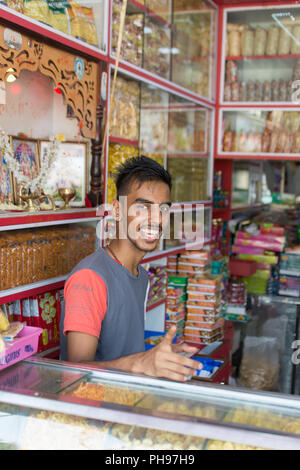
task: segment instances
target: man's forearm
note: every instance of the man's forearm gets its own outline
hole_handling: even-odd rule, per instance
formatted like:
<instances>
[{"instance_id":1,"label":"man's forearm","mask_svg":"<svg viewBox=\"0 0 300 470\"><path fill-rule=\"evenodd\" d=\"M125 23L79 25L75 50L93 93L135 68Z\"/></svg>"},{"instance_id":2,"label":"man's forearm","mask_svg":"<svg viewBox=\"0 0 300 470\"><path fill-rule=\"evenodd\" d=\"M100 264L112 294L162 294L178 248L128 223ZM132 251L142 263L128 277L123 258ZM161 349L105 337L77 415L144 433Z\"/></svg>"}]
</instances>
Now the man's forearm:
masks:
<instances>
[{"instance_id":1,"label":"man's forearm","mask_svg":"<svg viewBox=\"0 0 300 470\"><path fill-rule=\"evenodd\" d=\"M115 369L123 371L128 372L139 374L143 373L143 369L142 364L145 354L145 352L140 352L109 361L79 361L88 365L93 365L94 367L110 369Z\"/></svg>"}]
</instances>

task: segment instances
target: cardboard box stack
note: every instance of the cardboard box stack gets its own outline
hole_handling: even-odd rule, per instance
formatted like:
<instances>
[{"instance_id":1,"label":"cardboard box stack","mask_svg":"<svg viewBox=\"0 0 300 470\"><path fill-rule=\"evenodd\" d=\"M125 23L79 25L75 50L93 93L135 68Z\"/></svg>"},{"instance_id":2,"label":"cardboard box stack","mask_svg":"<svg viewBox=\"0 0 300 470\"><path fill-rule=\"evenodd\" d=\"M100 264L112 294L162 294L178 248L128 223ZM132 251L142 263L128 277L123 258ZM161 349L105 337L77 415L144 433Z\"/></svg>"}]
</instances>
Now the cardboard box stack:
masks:
<instances>
[{"instance_id":1,"label":"cardboard box stack","mask_svg":"<svg viewBox=\"0 0 300 470\"><path fill-rule=\"evenodd\" d=\"M223 338L224 330L224 320L221 316L222 307L223 303L222 298L222 276L215 276L210 274L206 274L201 276L193 276L188 279L186 310L187 311L184 332L184 340L195 345L208 344Z\"/></svg>"},{"instance_id":2,"label":"cardboard box stack","mask_svg":"<svg viewBox=\"0 0 300 470\"><path fill-rule=\"evenodd\" d=\"M253 275L244 277L248 293L259 294L276 294L278 274L276 267L279 261L279 255L283 252L285 243L284 229L280 227L263 227L263 225L255 235L251 235L243 231L238 231L236 235L235 242L232 248L232 252L238 259L248 261L253 261L257 262L256 271Z\"/></svg>"},{"instance_id":3,"label":"cardboard box stack","mask_svg":"<svg viewBox=\"0 0 300 470\"><path fill-rule=\"evenodd\" d=\"M166 333L172 325L176 325L177 329L176 333L177 337L177 342L181 342L183 334L186 314L186 299L187 281L187 277L175 276L169 276L168 279L167 295L166 310L165 327Z\"/></svg>"}]
</instances>

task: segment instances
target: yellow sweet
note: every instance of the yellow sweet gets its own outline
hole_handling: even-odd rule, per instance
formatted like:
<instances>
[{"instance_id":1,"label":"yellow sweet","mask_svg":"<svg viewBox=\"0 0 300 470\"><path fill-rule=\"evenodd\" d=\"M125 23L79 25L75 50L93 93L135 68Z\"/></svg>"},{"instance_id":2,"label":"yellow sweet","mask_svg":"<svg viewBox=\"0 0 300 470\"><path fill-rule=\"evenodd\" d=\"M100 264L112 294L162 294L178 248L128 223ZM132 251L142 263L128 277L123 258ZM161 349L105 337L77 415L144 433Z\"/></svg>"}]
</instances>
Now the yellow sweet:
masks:
<instances>
[{"instance_id":1,"label":"yellow sweet","mask_svg":"<svg viewBox=\"0 0 300 470\"><path fill-rule=\"evenodd\" d=\"M6 331L9 326L9 322L6 316L2 310L0 308L0 331Z\"/></svg>"}]
</instances>

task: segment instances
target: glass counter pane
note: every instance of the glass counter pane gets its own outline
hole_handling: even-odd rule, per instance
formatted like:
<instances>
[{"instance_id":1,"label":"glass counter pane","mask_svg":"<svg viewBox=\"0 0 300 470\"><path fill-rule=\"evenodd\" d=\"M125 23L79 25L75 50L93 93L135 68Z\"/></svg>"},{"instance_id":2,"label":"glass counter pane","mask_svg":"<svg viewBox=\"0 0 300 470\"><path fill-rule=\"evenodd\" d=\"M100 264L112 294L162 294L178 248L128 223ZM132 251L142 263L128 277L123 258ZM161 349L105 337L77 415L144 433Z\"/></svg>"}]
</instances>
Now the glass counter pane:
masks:
<instances>
[{"instance_id":1,"label":"glass counter pane","mask_svg":"<svg viewBox=\"0 0 300 470\"><path fill-rule=\"evenodd\" d=\"M174 248L182 245L185 243L192 243L196 242L202 244L210 239L211 209L209 208L205 208L202 206L197 209L188 210L187 208L170 213L170 223L168 236L164 237L164 249Z\"/></svg>"},{"instance_id":2,"label":"glass counter pane","mask_svg":"<svg viewBox=\"0 0 300 470\"><path fill-rule=\"evenodd\" d=\"M299 131L300 121L300 114L298 111L286 110L257 110L223 111L223 130L219 149L221 153L235 153L250 154L289 155L293 156L300 153L300 135Z\"/></svg>"},{"instance_id":3,"label":"glass counter pane","mask_svg":"<svg viewBox=\"0 0 300 470\"><path fill-rule=\"evenodd\" d=\"M117 76L115 84L115 87L113 99L110 104L110 136L128 140L138 142L139 136L139 129L140 99L140 86L139 82L121 76Z\"/></svg>"},{"instance_id":4,"label":"glass counter pane","mask_svg":"<svg viewBox=\"0 0 300 470\"><path fill-rule=\"evenodd\" d=\"M210 99L214 99L213 88L213 79L214 75L215 59L214 55L215 49L214 39L215 35L215 25L216 11L209 2L189 0L188 1L174 0L173 27L172 64L172 81L202 96Z\"/></svg>"},{"instance_id":5,"label":"glass counter pane","mask_svg":"<svg viewBox=\"0 0 300 470\"><path fill-rule=\"evenodd\" d=\"M209 187L209 175L208 158L198 158L183 157L180 155L168 155L167 162L167 167L172 177L172 185L171 198L173 202L188 201L204 201L209 199L208 195Z\"/></svg>"},{"instance_id":6,"label":"glass counter pane","mask_svg":"<svg viewBox=\"0 0 300 470\"><path fill-rule=\"evenodd\" d=\"M10 8L20 13L23 13L30 18L40 22L45 25L49 26L58 31L71 36L82 41L87 44L95 46L105 51L106 47L105 36L106 0L98 0L94 2L83 0L70 1L66 0L62 1L44 0L39 1L35 0L13 1L9 0L1 2L5 4Z\"/></svg>"},{"instance_id":7,"label":"glass counter pane","mask_svg":"<svg viewBox=\"0 0 300 470\"><path fill-rule=\"evenodd\" d=\"M140 136L141 153L150 157L158 161L164 166L164 157L167 151L168 139L169 102L169 94L166 92L147 84L141 84L141 95Z\"/></svg>"},{"instance_id":8,"label":"glass counter pane","mask_svg":"<svg viewBox=\"0 0 300 470\"><path fill-rule=\"evenodd\" d=\"M297 98L297 81L300 77L299 67L300 63L300 28L299 24L300 14L299 7L290 6L286 8L267 7L259 10L253 9L231 12L227 12L226 43L225 81L223 98L225 102L233 101L248 102L295 102Z\"/></svg>"},{"instance_id":9,"label":"glass counter pane","mask_svg":"<svg viewBox=\"0 0 300 470\"><path fill-rule=\"evenodd\" d=\"M171 43L171 22L170 24L171 14L168 21L156 14L156 12L149 11L145 16L144 33L144 54L143 67L148 71L168 80L170 79Z\"/></svg>"},{"instance_id":10,"label":"glass counter pane","mask_svg":"<svg viewBox=\"0 0 300 470\"><path fill-rule=\"evenodd\" d=\"M39 365L37 375L33 370L29 376L25 376L21 364L17 364L10 372L8 369L0 374L0 397L2 401L0 411L4 415L19 416L14 438L17 442L9 440L9 433L3 434L2 419L0 423L0 434L3 445L26 447L46 445L44 441L47 435L48 445L60 448L67 444L73 446L73 438L77 442L84 429L89 438L82 441L81 446L98 448L124 445L123 440L131 445L147 446L157 445L160 438L164 444L187 448L203 448L203 438L220 439L228 446L230 442L261 447L280 447L280 435L295 439L292 444L300 446L300 441L297 437L300 433L300 411L299 400L287 395L254 392L222 386L204 385L194 381L188 384L180 384L166 381L123 374L110 373L92 370L89 371L66 367L53 362L41 365L41 361L33 360L25 363ZM58 432L62 439L48 439L54 431ZM12 403L20 405L21 399L23 408L19 411L11 407ZM51 377L54 383L50 393L44 392L51 382ZM65 439L61 433L63 428L70 431ZM217 435L212 434L213 430L205 425L216 426ZM148 430L142 428L136 423L142 423L145 416L145 426ZM179 427L181 436L172 434ZM200 439L186 439L192 435L200 437ZM119 438L118 442L110 441L110 437ZM119 412L126 413L126 417L116 414ZM33 393L36 383L38 391ZM110 426L115 422L124 423ZM209 441L204 444L216 445ZM23 395L15 393L22 390ZM82 418L82 409L86 413ZM41 374L40 367L45 369Z\"/></svg>"}]
</instances>

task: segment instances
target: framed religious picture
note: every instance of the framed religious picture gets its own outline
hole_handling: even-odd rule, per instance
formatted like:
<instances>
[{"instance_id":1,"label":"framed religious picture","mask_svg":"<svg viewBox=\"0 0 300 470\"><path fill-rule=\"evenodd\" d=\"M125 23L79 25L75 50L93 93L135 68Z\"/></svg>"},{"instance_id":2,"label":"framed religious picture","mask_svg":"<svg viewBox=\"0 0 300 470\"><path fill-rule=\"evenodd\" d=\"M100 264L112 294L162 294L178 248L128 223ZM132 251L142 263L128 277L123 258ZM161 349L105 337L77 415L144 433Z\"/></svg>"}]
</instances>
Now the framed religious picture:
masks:
<instances>
[{"instance_id":1,"label":"framed religious picture","mask_svg":"<svg viewBox=\"0 0 300 470\"><path fill-rule=\"evenodd\" d=\"M15 136L11 136L11 143L13 151L14 157L18 162L20 166L20 172L24 174L24 175L28 181L35 179L39 174L40 168L39 163L38 146L38 142L36 139L26 138ZM18 197L19 191L19 184L14 180L15 200L17 204L20 202Z\"/></svg>"},{"instance_id":2,"label":"framed religious picture","mask_svg":"<svg viewBox=\"0 0 300 470\"><path fill-rule=\"evenodd\" d=\"M1 153L0 158L0 210L2 205L10 205L14 203L14 187L13 180L11 172L8 167L4 157L3 153Z\"/></svg>"},{"instance_id":3,"label":"framed religious picture","mask_svg":"<svg viewBox=\"0 0 300 470\"><path fill-rule=\"evenodd\" d=\"M62 207L64 203L59 193L59 189L66 188L75 190L76 195L70 202L70 207L85 207L85 201L87 190L88 168L88 147L86 142L77 142L67 141L60 143L56 159L52 167L49 172L46 185L43 189L45 193L53 197L56 205ZM42 165L43 159L47 158L47 151L51 142L45 140L39 140L40 156L40 164Z\"/></svg>"}]
</instances>

